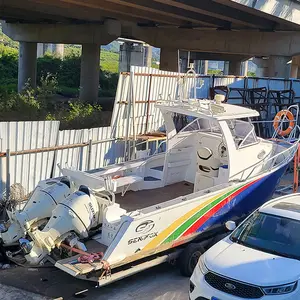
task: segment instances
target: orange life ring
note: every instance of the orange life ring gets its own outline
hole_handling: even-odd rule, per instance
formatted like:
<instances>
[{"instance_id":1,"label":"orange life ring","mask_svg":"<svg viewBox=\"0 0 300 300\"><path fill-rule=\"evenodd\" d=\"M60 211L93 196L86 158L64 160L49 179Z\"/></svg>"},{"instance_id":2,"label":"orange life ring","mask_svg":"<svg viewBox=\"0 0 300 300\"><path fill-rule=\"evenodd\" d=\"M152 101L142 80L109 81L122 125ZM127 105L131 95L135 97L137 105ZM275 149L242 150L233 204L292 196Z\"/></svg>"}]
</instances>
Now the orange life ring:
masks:
<instances>
[{"instance_id":1,"label":"orange life ring","mask_svg":"<svg viewBox=\"0 0 300 300\"><path fill-rule=\"evenodd\" d=\"M293 129L295 125L294 118L293 114L288 110L280 110L276 115L273 122L273 126L274 128L280 136L285 136L289 134ZM278 129L278 127L282 118L287 118L289 121L289 125L287 129L285 130Z\"/></svg>"},{"instance_id":2,"label":"orange life ring","mask_svg":"<svg viewBox=\"0 0 300 300\"><path fill-rule=\"evenodd\" d=\"M111 178L113 179L117 179L123 176L119 175L115 175Z\"/></svg>"}]
</instances>

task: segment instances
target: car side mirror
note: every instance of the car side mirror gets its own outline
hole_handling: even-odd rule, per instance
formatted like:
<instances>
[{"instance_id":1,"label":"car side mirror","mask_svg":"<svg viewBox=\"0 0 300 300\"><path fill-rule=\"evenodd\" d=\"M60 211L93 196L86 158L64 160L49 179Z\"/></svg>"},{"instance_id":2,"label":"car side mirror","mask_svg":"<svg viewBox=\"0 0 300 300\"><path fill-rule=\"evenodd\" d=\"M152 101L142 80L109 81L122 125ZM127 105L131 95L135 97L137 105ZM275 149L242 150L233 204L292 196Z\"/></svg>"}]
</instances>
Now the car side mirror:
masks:
<instances>
[{"instance_id":1,"label":"car side mirror","mask_svg":"<svg viewBox=\"0 0 300 300\"><path fill-rule=\"evenodd\" d=\"M230 231L231 231L235 230L236 226L236 223L233 221L227 221L225 224L226 228Z\"/></svg>"}]
</instances>

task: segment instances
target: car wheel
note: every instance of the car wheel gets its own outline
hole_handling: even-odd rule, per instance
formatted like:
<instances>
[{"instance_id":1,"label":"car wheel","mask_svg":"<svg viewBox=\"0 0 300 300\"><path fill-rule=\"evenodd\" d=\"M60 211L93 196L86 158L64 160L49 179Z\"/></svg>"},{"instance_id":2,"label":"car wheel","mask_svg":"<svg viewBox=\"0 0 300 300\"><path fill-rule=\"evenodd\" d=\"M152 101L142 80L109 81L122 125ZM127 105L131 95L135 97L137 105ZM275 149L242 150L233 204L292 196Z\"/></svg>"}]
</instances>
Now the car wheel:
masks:
<instances>
[{"instance_id":1,"label":"car wheel","mask_svg":"<svg viewBox=\"0 0 300 300\"><path fill-rule=\"evenodd\" d=\"M205 251L202 245L193 243L191 244L190 244L184 249L180 255L178 260L178 264L180 271L181 274L186 277L190 277L192 274L197 264L200 257Z\"/></svg>"}]
</instances>

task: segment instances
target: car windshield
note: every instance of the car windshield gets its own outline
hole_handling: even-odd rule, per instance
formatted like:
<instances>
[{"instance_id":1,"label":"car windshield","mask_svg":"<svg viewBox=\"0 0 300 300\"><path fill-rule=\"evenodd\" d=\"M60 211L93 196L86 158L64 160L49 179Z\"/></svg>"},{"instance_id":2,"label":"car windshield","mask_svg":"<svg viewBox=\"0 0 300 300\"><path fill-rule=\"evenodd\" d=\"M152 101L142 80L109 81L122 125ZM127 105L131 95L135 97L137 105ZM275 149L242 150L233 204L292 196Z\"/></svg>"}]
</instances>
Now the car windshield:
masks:
<instances>
[{"instance_id":1,"label":"car windshield","mask_svg":"<svg viewBox=\"0 0 300 300\"><path fill-rule=\"evenodd\" d=\"M257 212L253 214L232 233L230 237L232 241L246 246L255 249L285 257L300 259L300 221L279 216L278 216Z\"/></svg>"}]
</instances>

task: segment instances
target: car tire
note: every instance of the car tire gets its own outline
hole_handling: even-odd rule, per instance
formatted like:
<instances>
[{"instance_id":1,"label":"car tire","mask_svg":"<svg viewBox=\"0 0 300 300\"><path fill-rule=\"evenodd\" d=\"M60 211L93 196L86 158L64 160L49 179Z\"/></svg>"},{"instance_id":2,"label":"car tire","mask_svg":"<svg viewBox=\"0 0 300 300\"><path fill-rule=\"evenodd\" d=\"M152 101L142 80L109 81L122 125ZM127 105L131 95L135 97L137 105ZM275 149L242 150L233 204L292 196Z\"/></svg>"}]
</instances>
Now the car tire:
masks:
<instances>
[{"instance_id":1,"label":"car tire","mask_svg":"<svg viewBox=\"0 0 300 300\"><path fill-rule=\"evenodd\" d=\"M202 245L193 243L191 244L190 244L183 250L178 259L178 263L179 269L181 274L186 277L190 277L192 274L197 264L200 257L205 251Z\"/></svg>"}]
</instances>

